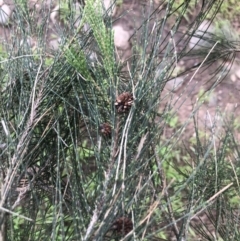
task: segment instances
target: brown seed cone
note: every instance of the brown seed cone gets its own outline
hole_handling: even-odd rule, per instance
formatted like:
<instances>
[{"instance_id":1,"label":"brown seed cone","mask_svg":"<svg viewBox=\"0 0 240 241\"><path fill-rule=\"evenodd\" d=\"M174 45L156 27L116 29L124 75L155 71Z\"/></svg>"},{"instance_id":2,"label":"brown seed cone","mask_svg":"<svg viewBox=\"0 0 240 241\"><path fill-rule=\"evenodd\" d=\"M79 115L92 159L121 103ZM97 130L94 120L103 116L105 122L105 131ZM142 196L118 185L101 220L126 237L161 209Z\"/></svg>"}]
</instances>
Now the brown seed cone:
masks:
<instances>
[{"instance_id":1,"label":"brown seed cone","mask_svg":"<svg viewBox=\"0 0 240 241\"><path fill-rule=\"evenodd\" d=\"M131 107L134 99L133 98L133 94L128 92L125 92L121 94L117 97L115 104L115 108L116 107L118 113L124 113L130 110Z\"/></svg>"},{"instance_id":2,"label":"brown seed cone","mask_svg":"<svg viewBox=\"0 0 240 241\"><path fill-rule=\"evenodd\" d=\"M121 234L125 235L129 233L133 228L133 224L131 220L127 217L122 216L122 217L119 218L115 220L113 224L112 223L112 227L111 229L115 231L117 234Z\"/></svg>"},{"instance_id":3,"label":"brown seed cone","mask_svg":"<svg viewBox=\"0 0 240 241\"><path fill-rule=\"evenodd\" d=\"M104 123L100 125L100 132L102 136L107 138L111 138L111 127L109 123Z\"/></svg>"}]
</instances>

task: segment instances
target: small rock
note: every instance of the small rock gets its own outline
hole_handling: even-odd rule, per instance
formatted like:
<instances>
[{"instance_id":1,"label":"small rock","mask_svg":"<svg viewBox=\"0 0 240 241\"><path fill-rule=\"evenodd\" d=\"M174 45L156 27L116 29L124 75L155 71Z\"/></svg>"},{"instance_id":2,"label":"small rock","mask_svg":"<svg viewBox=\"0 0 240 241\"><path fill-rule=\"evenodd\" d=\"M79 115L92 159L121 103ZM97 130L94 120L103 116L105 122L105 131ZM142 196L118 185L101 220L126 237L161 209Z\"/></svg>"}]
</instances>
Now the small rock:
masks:
<instances>
[{"instance_id":1,"label":"small rock","mask_svg":"<svg viewBox=\"0 0 240 241\"><path fill-rule=\"evenodd\" d=\"M5 25L7 25L9 21L10 17L12 13L12 11L10 7L8 5L4 4L0 7L0 24Z\"/></svg>"},{"instance_id":2,"label":"small rock","mask_svg":"<svg viewBox=\"0 0 240 241\"><path fill-rule=\"evenodd\" d=\"M54 39L49 42L49 47L53 50L58 50L61 39Z\"/></svg>"},{"instance_id":3,"label":"small rock","mask_svg":"<svg viewBox=\"0 0 240 241\"><path fill-rule=\"evenodd\" d=\"M230 78L232 82L236 82L237 78L235 74L231 74Z\"/></svg>"},{"instance_id":4,"label":"small rock","mask_svg":"<svg viewBox=\"0 0 240 241\"><path fill-rule=\"evenodd\" d=\"M184 66L185 64L186 63L182 60L180 60L178 64L181 66Z\"/></svg>"},{"instance_id":5,"label":"small rock","mask_svg":"<svg viewBox=\"0 0 240 241\"><path fill-rule=\"evenodd\" d=\"M195 30L194 36L190 39L189 46L190 48L199 49L209 47L209 42L202 39L201 38L208 37L209 33L214 33L215 29L214 28L209 21L205 20L200 24L200 25L196 31Z\"/></svg>"},{"instance_id":6,"label":"small rock","mask_svg":"<svg viewBox=\"0 0 240 241\"><path fill-rule=\"evenodd\" d=\"M236 107L236 103L227 103L224 111L227 112L233 113L235 111Z\"/></svg>"},{"instance_id":7,"label":"small rock","mask_svg":"<svg viewBox=\"0 0 240 241\"><path fill-rule=\"evenodd\" d=\"M97 54L96 53L92 51L90 55L89 56L90 60L95 61L97 60Z\"/></svg>"},{"instance_id":8,"label":"small rock","mask_svg":"<svg viewBox=\"0 0 240 241\"><path fill-rule=\"evenodd\" d=\"M240 79L240 70L237 70L235 73L238 78Z\"/></svg>"},{"instance_id":9,"label":"small rock","mask_svg":"<svg viewBox=\"0 0 240 241\"><path fill-rule=\"evenodd\" d=\"M181 87L184 80L184 78L182 77L178 77L173 79L169 81L168 80L166 87L171 91L176 91Z\"/></svg>"},{"instance_id":10,"label":"small rock","mask_svg":"<svg viewBox=\"0 0 240 241\"><path fill-rule=\"evenodd\" d=\"M122 26L121 26L118 25L113 27L114 35L114 43L116 47L122 49L122 50L126 50L130 45L129 41L130 37L130 36L129 32L125 31Z\"/></svg>"}]
</instances>

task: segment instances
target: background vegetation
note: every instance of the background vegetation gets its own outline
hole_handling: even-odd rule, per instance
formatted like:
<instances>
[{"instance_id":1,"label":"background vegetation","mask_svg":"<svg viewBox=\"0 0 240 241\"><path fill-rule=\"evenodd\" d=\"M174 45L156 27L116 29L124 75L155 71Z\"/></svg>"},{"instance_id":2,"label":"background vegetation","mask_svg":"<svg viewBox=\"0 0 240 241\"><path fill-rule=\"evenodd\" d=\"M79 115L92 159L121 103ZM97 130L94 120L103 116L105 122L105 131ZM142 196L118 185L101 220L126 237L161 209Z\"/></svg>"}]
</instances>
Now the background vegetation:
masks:
<instances>
[{"instance_id":1,"label":"background vegetation","mask_svg":"<svg viewBox=\"0 0 240 241\"><path fill-rule=\"evenodd\" d=\"M240 125L233 116L220 128L213 119L208 132L198 128L198 117L196 113L204 98L210 92L223 80L236 56L239 42L229 40L225 35L215 34L200 36L208 45L203 49L193 48L188 50L188 43L193 36L199 36L198 27L206 18L213 21L223 5L226 9L226 1L160 1L158 7L152 4L149 11L142 9L144 21L132 38L135 42L132 47L132 57L124 61L118 61L118 52L114 46L114 38L111 18L98 1L89 0L76 11L71 1L64 1L61 7L60 16L63 24L58 33L61 37L59 50L50 51L46 45L45 38L50 11L43 11L44 20L40 24L35 22L24 1L18 1L15 13L15 20L18 24L13 42L1 48L0 118L1 122L0 134L1 160L0 165L1 189L0 210L1 240L143 240L240 240L239 225L239 153L238 141L235 134ZM171 93L164 93L165 86L171 79L178 62L182 60L187 61L194 58L199 59L198 65L189 65L183 70L194 78L200 67L210 68L214 63L218 69L204 81L213 81L207 92L201 91L187 122L183 124L179 123L176 113L172 106L174 102L164 102L167 98L171 99ZM182 141L183 132L189 122L193 122L195 135L186 143ZM28 43L19 41L33 34L38 38L38 48L31 48ZM121 99L121 93L131 93L133 98ZM188 14L195 4L197 10L193 17ZM115 222L120 218L125 218L125 224ZM187 26L184 31L181 24L187 19ZM127 110L122 113L119 108L125 106ZM150 20L154 23L154 32L150 26ZM73 27L76 21L80 21L78 27ZM109 128L104 128L103 123L108 123ZM135 41L135 36L141 36ZM76 13L80 14L76 20Z\"/></svg>"}]
</instances>

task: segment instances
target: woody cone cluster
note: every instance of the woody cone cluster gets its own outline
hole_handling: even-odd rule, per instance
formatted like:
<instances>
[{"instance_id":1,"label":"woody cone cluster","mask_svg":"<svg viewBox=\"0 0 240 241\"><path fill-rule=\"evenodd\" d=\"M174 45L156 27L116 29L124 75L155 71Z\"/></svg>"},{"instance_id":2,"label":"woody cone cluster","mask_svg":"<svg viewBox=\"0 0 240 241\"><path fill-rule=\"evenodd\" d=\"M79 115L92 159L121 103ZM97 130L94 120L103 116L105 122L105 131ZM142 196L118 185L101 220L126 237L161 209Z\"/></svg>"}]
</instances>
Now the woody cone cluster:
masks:
<instances>
[{"instance_id":1,"label":"woody cone cluster","mask_svg":"<svg viewBox=\"0 0 240 241\"><path fill-rule=\"evenodd\" d=\"M121 217L115 220L113 224L112 225L111 230L115 230L113 231L117 234L126 235L133 229L133 224L131 220L127 217L123 216L124 217Z\"/></svg>"},{"instance_id":2,"label":"woody cone cluster","mask_svg":"<svg viewBox=\"0 0 240 241\"><path fill-rule=\"evenodd\" d=\"M111 138L111 127L109 123L104 123L100 125L100 132L103 137L107 138Z\"/></svg>"},{"instance_id":3,"label":"woody cone cluster","mask_svg":"<svg viewBox=\"0 0 240 241\"><path fill-rule=\"evenodd\" d=\"M119 95L116 99L115 106L118 113L125 113L129 111L132 105L134 99L133 98L133 94L128 92L123 92L123 93Z\"/></svg>"},{"instance_id":4,"label":"woody cone cluster","mask_svg":"<svg viewBox=\"0 0 240 241\"><path fill-rule=\"evenodd\" d=\"M124 92L118 96L117 97L115 102L115 106L118 113L125 113L129 111L133 103L133 94L128 92ZM106 138L111 138L111 128L110 124L106 122L101 124L99 129L102 136Z\"/></svg>"}]
</instances>

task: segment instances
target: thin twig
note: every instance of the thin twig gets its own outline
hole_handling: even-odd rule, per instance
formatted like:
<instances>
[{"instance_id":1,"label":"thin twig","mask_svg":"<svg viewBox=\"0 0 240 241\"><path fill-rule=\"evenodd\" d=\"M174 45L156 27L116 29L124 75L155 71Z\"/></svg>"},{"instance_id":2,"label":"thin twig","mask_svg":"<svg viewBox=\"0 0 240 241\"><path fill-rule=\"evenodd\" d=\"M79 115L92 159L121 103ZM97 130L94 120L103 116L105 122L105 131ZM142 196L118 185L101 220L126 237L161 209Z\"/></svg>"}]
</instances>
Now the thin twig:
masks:
<instances>
[{"instance_id":1,"label":"thin twig","mask_svg":"<svg viewBox=\"0 0 240 241\"><path fill-rule=\"evenodd\" d=\"M173 209L171 204L171 200L169 198L168 192L166 186L166 179L165 175L161 166L161 162L158 153L157 154L156 149L154 149L154 153L156 162L157 165L160 178L162 187L162 192L165 194L163 195L167 204L167 207L170 218L170 220L173 224L174 229L173 230L174 233L177 239L178 239L179 235L179 230L177 226L177 223L174 217L173 213Z\"/></svg>"},{"instance_id":2,"label":"thin twig","mask_svg":"<svg viewBox=\"0 0 240 241\"><path fill-rule=\"evenodd\" d=\"M3 207L0 207L0 209L1 211L9 213L15 216L17 216L24 219L28 221L32 221L33 223L33 221L34 220L29 218L19 214L11 211Z\"/></svg>"}]
</instances>

